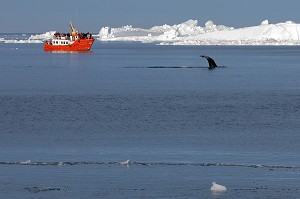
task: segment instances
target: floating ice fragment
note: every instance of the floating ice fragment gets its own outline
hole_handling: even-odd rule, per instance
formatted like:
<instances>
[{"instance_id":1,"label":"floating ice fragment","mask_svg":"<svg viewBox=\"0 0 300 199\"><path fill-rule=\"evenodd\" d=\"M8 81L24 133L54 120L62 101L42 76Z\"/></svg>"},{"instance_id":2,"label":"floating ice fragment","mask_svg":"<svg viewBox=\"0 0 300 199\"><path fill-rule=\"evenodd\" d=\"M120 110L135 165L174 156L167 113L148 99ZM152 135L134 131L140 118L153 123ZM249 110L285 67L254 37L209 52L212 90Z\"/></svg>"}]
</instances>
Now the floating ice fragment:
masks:
<instances>
[{"instance_id":1,"label":"floating ice fragment","mask_svg":"<svg viewBox=\"0 0 300 199\"><path fill-rule=\"evenodd\" d=\"M129 165L129 160L127 160L123 162L120 162L121 165Z\"/></svg>"},{"instance_id":2,"label":"floating ice fragment","mask_svg":"<svg viewBox=\"0 0 300 199\"><path fill-rule=\"evenodd\" d=\"M20 162L20 164L31 164L31 160L28 160L24 162Z\"/></svg>"},{"instance_id":3,"label":"floating ice fragment","mask_svg":"<svg viewBox=\"0 0 300 199\"><path fill-rule=\"evenodd\" d=\"M227 188L225 186L217 184L216 182L213 182L211 188L209 189L213 192L226 192L227 190Z\"/></svg>"}]
</instances>

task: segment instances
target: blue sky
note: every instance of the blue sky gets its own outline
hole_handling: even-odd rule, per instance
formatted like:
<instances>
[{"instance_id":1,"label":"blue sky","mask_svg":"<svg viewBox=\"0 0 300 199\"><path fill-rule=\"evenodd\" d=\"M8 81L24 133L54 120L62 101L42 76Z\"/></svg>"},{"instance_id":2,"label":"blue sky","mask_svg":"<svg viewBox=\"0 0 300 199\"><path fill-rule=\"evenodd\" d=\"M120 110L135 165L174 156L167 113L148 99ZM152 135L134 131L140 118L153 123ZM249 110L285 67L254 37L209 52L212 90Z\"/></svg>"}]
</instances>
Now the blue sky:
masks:
<instances>
[{"instance_id":1,"label":"blue sky","mask_svg":"<svg viewBox=\"0 0 300 199\"><path fill-rule=\"evenodd\" d=\"M210 19L217 24L222 24L227 26L240 27L251 26L259 24L263 20L267 19L272 23L283 22L290 20L300 23L300 0L215 0L118 0L61 0L56 1L32 0L9 0L0 2L0 32L5 33L42 33L51 30L55 30L63 32L69 31L68 23L71 19L78 30L85 32L98 32L102 26L119 27L125 25L132 25L135 27L149 28L155 25L160 25L167 24L171 25L176 24L192 19L198 20L199 25L203 26L206 21Z\"/></svg>"}]
</instances>

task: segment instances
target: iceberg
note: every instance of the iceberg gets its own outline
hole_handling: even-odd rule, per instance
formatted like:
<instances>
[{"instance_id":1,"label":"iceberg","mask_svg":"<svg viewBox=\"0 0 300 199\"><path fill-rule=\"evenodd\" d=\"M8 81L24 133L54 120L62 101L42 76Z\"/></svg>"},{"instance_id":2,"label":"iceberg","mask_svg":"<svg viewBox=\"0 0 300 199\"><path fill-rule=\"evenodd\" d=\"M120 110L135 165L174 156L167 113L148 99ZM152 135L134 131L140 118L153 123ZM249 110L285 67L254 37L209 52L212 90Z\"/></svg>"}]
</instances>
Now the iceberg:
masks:
<instances>
[{"instance_id":1,"label":"iceberg","mask_svg":"<svg viewBox=\"0 0 300 199\"><path fill-rule=\"evenodd\" d=\"M28 38L31 40L41 40L43 41L52 39L54 35L56 32L57 31L50 31L42 34L32 35Z\"/></svg>"},{"instance_id":2,"label":"iceberg","mask_svg":"<svg viewBox=\"0 0 300 199\"><path fill-rule=\"evenodd\" d=\"M207 21L203 27L199 26L197 20L189 20L180 24L170 25L155 26L149 29L134 28L130 25L124 26L120 28L116 28L104 27L99 30L98 40L103 41L122 41L145 42L153 42L162 45L300 45L300 24L289 21L283 23L271 24L268 20L264 20L260 25L250 27L238 28L228 27L224 25L217 25L211 20Z\"/></svg>"},{"instance_id":3,"label":"iceberg","mask_svg":"<svg viewBox=\"0 0 300 199\"><path fill-rule=\"evenodd\" d=\"M0 43L16 43L20 44L31 43L43 43L43 41L44 41L52 39L52 38L56 31L51 31L41 34L31 35L30 37L26 37L26 34L22 34L23 39L18 38L10 37L3 38L5 37L0 38ZM24 38L25 37L27 38Z\"/></svg>"}]
</instances>

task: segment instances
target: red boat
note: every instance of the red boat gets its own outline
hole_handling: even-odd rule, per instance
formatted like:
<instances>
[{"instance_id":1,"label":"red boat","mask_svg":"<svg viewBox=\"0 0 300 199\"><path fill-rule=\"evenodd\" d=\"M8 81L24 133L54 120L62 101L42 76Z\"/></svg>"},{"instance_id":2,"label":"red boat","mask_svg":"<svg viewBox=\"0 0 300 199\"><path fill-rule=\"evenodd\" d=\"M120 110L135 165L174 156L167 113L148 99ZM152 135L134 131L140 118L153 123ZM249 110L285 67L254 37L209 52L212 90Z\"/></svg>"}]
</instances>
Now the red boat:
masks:
<instances>
[{"instance_id":1,"label":"red boat","mask_svg":"<svg viewBox=\"0 0 300 199\"><path fill-rule=\"evenodd\" d=\"M52 40L44 42L44 51L89 51L91 48L94 41L94 39L90 33L78 33L70 21L70 25L72 32L72 34L68 33L67 34L55 33Z\"/></svg>"}]
</instances>

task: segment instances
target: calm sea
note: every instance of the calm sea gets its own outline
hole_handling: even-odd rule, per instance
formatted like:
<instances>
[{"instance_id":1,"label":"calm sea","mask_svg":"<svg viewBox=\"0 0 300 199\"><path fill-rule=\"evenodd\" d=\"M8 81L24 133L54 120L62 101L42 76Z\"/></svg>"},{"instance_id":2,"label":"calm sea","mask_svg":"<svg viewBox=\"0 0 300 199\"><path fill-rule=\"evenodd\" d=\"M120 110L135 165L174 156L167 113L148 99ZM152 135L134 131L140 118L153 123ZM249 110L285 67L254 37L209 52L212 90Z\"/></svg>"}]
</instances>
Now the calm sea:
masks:
<instances>
[{"instance_id":1,"label":"calm sea","mask_svg":"<svg viewBox=\"0 0 300 199\"><path fill-rule=\"evenodd\" d=\"M246 47L214 46L159 46L152 44L126 43L101 43L96 41L90 53L58 53L44 52L42 44L0 44L0 198L113 198L299 198L300 193L300 47ZM213 181L226 186L228 190L224 193L211 193L210 186ZM224 66L209 71L207 61L198 55L207 55L213 57L219 66ZM121 162L129 160L128 164Z\"/></svg>"}]
</instances>

